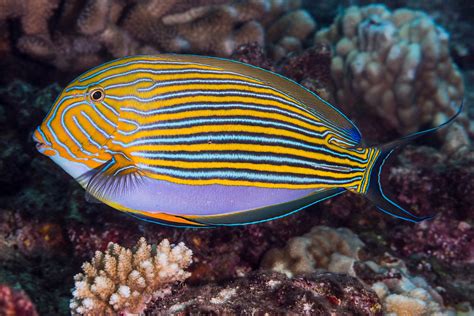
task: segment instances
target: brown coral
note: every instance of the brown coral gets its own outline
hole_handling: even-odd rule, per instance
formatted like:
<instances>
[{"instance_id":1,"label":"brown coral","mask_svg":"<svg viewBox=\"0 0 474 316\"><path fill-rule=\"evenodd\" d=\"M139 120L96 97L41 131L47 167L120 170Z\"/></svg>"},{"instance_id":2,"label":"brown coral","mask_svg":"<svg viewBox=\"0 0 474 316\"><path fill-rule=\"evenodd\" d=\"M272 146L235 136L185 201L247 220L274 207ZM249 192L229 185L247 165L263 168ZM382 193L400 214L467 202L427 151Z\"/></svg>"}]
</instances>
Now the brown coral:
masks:
<instances>
[{"instance_id":1,"label":"brown coral","mask_svg":"<svg viewBox=\"0 0 474 316\"><path fill-rule=\"evenodd\" d=\"M211 2L204 6L191 6L180 12L173 11L169 12L171 8L162 5L159 10L150 10L150 6L154 5L154 1L143 2L134 7L124 23L124 27L135 37L142 41L149 41L155 46L168 51L180 52L191 51L197 53L212 53L222 56L229 56L239 44L255 42L263 44L263 30L259 24L252 20L256 19L264 13L267 7L264 1L256 0L248 0L243 2L237 1L217 5Z\"/></svg>"},{"instance_id":2,"label":"brown coral","mask_svg":"<svg viewBox=\"0 0 474 316\"><path fill-rule=\"evenodd\" d=\"M365 7L350 7L337 17L334 23L328 28L323 29L316 34L315 39L316 43L327 42L332 45L334 52L331 68L332 76L337 88L337 102L351 106L362 105L367 110L376 114L389 126L404 134L417 131L426 125L437 125L447 116L453 115L461 102L464 90L461 74L449 55L449 34L424 12L407 9L399 9L392 12L382 5L370 5Z\"/></svg>"},{"instance_id":3,"label":"brown coral","mask_svg":"<svg viewBox=\"0 0 474 316\"><path fill-rule=\"evenodd\" d=\"M58 6L59 0L23 1L0 0L0 52L7 53L11 50L8 23L11 19L20 18L22 23L22 35L13 41L17 48L25 55L52 65L63 70L85 70L111 57L117 58L129 55L158 53L159 51L174 52L191 52L229 57L239 45L256 43L263 47L265 43L265 28L271 28L271 40L266 40L270 47L276 47L280 57L291 51L299 50L302 46L301 42L314 28L315 22L305 10L298 10L301 4L299 0L280 0L276 1L256 0L172 0L168 1L156 0L135 1L119 0L73 0L64 2L54 16L51 15Z\"/></svg>"}]
</instances>

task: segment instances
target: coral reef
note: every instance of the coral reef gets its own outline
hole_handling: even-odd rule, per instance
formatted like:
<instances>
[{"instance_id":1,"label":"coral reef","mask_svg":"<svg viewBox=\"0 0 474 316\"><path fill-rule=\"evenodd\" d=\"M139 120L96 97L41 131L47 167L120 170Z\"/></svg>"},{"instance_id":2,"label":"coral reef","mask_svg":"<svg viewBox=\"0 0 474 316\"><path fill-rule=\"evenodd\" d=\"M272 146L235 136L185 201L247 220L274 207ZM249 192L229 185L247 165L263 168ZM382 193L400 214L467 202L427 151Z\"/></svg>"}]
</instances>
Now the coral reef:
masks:
<instances>
[{"instance_id":1,"label":"coral reef","mask_svg":"<svg viewBox=\"0 0 474 316\"><path fill-rule=\"evenodd\" d=\"M402 260L387 255L374 260L359 260L359 254L364 244L354 233L347 229L341 228L336 229L323 226L316 226L308 233L300 237L296 237L289 240L287 245L282 249L272 249L265 254L261 264L262 268L285 273L290 276L326 270L331 272L347 274L357 278L373 288L379 297L384 306L386 312L394 312L399 315L403 315L410 310L416 315L426 315L438 312L446 312L450 310L444 306L443 300L438 292L434 289L421 277L411 275Z\"/></svg>"},{"instance_id":2,"label":"coral reef","mask_svg":"<svg viewBox=\"0 0 474 316\"><path fill-rule=\"evenodd\" d=\"M126 54L178 51L226 56L285 75L334 103L372 140L391 141L403 133L440 123L453 113L455 99L462 89L457 81L456 68L449 57L446 34L426 15L417 11L394 9L404 6L425 11L448 30L451 55L462 69L466 84L465 115L474 118L473 107L472 34L467 1L428 1L397 0L386 3L393 10L381 9L353 8L340 15L321 41L311 41L315 16L319 25L329 25L340 10L338 1L262 0L144 0L0 1L0 172L0 284L8 284L27 293L41 315L64 315L70 313L71 287L82 262L93 257L96 250L102 251L98 268L106 272L105 258L112 250L106 246L112 242L131 249L141 235L151 244L166 239L172 244L183 242L193 250L193 264L185 269L192 275L184 282L161 284L143 300L135 300L130 289L130 306L122 308L121 313L131 313L134 308L149 314L223 313L366 314L452 314L459 311L463 300L474 304L473 222L474 214L474 154L466 139L473 135L464 118L444 131L444 144L430 140L419 143L433 146L406 147L385 164L381 180L389 196L417 214L440 214L434 220L413 225L382 215L362 196L348 193L323 202L288 217L256 225L205 230L188 230L168 228L133 219L104 205L85 203L83 190L61 170L35 151L31 134L65 84L75 76L77 71ZM399 87L404 82L382 58L386 34L392 43L390 49L406 47L407 53L419 46L420 59L417 67L412 67L413 56L401 54L399 67L414 75L411 102L403 103L394 96L405 91ZM378 92L361 86L382 68L381 83L394 82L385 93L393 95L392 107L387 110L375 102ZM107 307L111 314L118 313L110 303L113 293L118 309L129 291L116 282L105 300L73 299L75 310L95 301ZM33 306L21 293L6 286L0 286L0 314L22 314L11 309L17 301ZM95 279L83 274L76 283L88 282L85 288L91 294ZM427 99L438 100L448 96L448 103L430 105ZM440 44L431 51L426 51L433 36ZM341 57L345 69L334 69L336 57ZM438 80L436 90L425 89L432 80ZM273 268L285 274L259 270L259 266ZM373 104L365 100L369 92L376 96ZM341 73L353 82L332 78ZM431 78L428 72L439 52ZM370 60L365 69L355 62ZM390 23L402 28L391 33ZM351 44L353 49L342 58L342 54ZM412 18L396 23L405 14ZM108 283L99 277L99 286ZM359 5L376 1L362 0ZM360 21L352 20L359 13Z\"/></svg>"},{"instance_id":3,"label":"coral reef","mask_svg":"<svg viewBox=\"0 0 474 316\"><path fill-rule=\"evenodd\" d=\"M426 125L436 126L454 113L461 102L464 92L463 80L461 74L449 55L449 38L448 33L423 12L406 9L398 9L392 12L382 5L371 5L364 7L352 6L339 15L330 27L320 30L315 37L315 43L326 42L332 45L334 52L331 67L332 76L337 89L336 96L338 103L356 105L374 113L390 127L395 129L401 134L417 131ZM464 138L458 146L469 144L469 138ZM468 130L468 121L463 118L463 129Z\"/></svg>"},{"instance_id":4,"label":"coral reef","mask_svg":"<svg viewBox=\"0 0 474 316\"><path fill-rule=\"evenodd\" d=\"M474 186L474 152L472 148L455 156L449 156L430 147L420 146L407 148L397 157L400 163L396 166L392 166L386 173L387 178L386 187L391 188L392 195L399 201L412 209L442 213L456 220L469 220L473 218L474 212L474 197L472 193Z\"/></svg>"},{"instance_id":5,"label":"coral reef","mask_svg":"<svg viewBox=\"0 0 474 316\"><path fill-rule=\"evenodd\" d=\"M27 296L22 292L14 290L6 285L0 284L0 315L7 316L37 316L38 314L33 304Z\"/></svg>"},{"instance_id":6,"label":"coral reef","mask_svg":"<svg viewBox=\"0 0 474 316\"><path fill-rule=\"evenodd\" d=\"M329 273L309 274L290 279L279 273L260 272L256 271L243 278L240 278L220 284L209 284L197 287L189 287L176 291L171 295L159 299L148 306L147 313L154 314L214 314L218 315L241 314L251 315L260 314L281 314L312 315L347 314L382 315L382 308L375 293L353 277Z\"/></svg>"},{"instance_id":7,"label":"coral reef","mask_svg":"<svg viewBox=\"0 0 474 316\"><path fill-rule=\"evenodd\" d=\"M76 223L66 228L69 241L73 249L74 255L79 258L86 258L93 257L96 251L105 251L110 243L117 243L126 240L134 240L138 239L137 233L130 229L126 230L122 227L117 225L104 225L100 227L97 227L89 225L83 225Z\"/></svg>"},{"instance_id":8,"label":"coral reef","mask_svg":"<svg viewBox=\"0 0 474 316\"><path fill-rule=\"evenodd\" d=\"M133 251L110 242L107 250L103 252L97 251L91 262L84 263L82 267L83 271L75 276L75 286L70 306L73 314L86 314L122 312L139 313L144 310L146 304L149 300L166 292L165 288L168 284L184 280L189 277L190 273L184 271L192 261L192 251L181 243L173 247L166 238L156 246L149 245L144 238L141 238Z\"/></svg>"}]
</instances>

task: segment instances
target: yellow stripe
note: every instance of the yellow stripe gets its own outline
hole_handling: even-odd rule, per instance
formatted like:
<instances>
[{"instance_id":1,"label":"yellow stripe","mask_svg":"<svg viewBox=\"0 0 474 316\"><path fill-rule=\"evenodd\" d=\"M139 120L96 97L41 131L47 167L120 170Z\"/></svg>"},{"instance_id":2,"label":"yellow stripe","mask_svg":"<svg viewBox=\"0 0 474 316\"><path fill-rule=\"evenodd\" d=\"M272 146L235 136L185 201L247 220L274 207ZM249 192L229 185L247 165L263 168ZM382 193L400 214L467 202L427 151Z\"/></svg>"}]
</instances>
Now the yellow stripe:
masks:
<instances>
[{"instance_id":1,"label":"yellow stripe","mask_svg":"<svg viewBox=\"0 0 474 316\"><path fill-rule=\"evenodd\" d=\"M367 165L363 179L362 178L361 183L364 183L363 187L358 190L359 193L363 193L367 192L368 187L370 183L370 179L369 179L371 175L373 166L375 163L380 154L380 150L374 149L372 149L372 154Z\"/></svg>"},{"instance_id":2,"label":"yellow stripe","mask_svg":"<svg viewBox=\"0 0 474 316\"><path fill-rule=\"evenodd\" d=\"M156 116L143 117L140 121L140 125L146 127L145 125L162 122L169 120L191 119L197 117L208 117L221 116L225 117L240 116L249 116L258 119L267 119L285 122L296 127L316 132L321 132L327 129L322 126L315 126L305 122L281 114L268 112L263 112L255 110L229 109L225 109L223 110L198 110L167 114L160 114L158 117Z\"/></svg>"},{"instance_id":3,"label":"yellow stripe","mask_svg":"<svg viewBox=\"0 0 474 316\"><path fill-rule=\"evenodd\" d=\"M122 103L126 102L127 108L145 111L175 106L186 103L217 103L221 102L238 103L254 103L260 105L274 106L282 109L305 117L317 122L319 121L317 117L305 111L289 105L273 100L266 100L256 99L252 97L238 96L189 96L151 102L146 103L137 101L132 99L123 101L110 101L110 103Z\"/></svg>"},{"instance_id":4,"label":"yellow stripe","mask_svg":"<svg viewBox=\"0 0 474 316\"><path fill-rule=\"evenodd\" d=\"M188 84L184 85L176 85L157 87L152 90L140 93L140 97L145 98L150 98L161 94L170 93L176 93L190 91L203 91L203 94L206 94L206 91L229 91L245 92L257 94L263 98L269 96L278 97L290 102L299 103L296 100L274 90L267 88L261 87L263 88L234 84L235 85L229 84Z\"/></svg>"},{"instance_id":5,"label":"yellow stripe","mask_svg":"<svg viewBox=\"0 0 474 316\"><path fill-rule=\"evenodd\" d=\"M211 179L202 180L194 179L183 179L177 178L170 176L146 172L145 174L149 177L155 179L167 181L180 184L195 185L211 185L215 184L233 186L251 186L269 188L296 189L326 188L332 188L344 186L345 187L357 186L360 180L355 181L345 184L294 184L259 182L240 180Z\"/></svg>"}]
</instances>

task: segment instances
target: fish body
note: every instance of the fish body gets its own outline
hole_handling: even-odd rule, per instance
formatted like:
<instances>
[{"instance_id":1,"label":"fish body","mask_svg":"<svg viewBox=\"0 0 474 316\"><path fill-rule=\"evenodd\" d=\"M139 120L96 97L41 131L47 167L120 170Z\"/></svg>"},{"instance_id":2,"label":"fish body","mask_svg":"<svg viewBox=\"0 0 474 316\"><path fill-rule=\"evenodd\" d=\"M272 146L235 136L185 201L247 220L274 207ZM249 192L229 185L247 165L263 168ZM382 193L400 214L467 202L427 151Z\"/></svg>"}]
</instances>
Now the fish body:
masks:
<instances>
[{"instance_id":1,"label":"fish body","mask_svg":"<svg viewBox=\"0 0 474 316\"><path fill-rule=\"evenodd\" d=\"M233 61L215 58L183 55L128 56L87 71L67 86L33 136L39 151L48 156L86 188L88 200L98 200L120 210L150 221L177 226L201 227L255 223L284 216L307 206L349 190L366 195L387 213L413 221L422 221L384 196L377 177L386 158L394 148L423 133L410 136L384 147L368 148L362 145L360 132L348 118L334 107L295 82L268 71Z\"/></svg>"}]
</instances>

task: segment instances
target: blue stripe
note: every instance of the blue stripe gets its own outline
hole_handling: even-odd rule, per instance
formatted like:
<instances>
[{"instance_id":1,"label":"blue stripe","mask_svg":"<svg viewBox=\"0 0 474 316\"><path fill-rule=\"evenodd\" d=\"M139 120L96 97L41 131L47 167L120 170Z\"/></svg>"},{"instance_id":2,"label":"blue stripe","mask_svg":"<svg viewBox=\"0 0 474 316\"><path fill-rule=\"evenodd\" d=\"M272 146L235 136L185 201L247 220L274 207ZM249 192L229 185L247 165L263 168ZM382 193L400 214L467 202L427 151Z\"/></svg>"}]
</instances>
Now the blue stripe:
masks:
<instances>
[{"instance_id":1,"label":"blue stripe","mask_svg":"<svg viewBox=\"0 0 474 316\"><path fill-rule=\"evenodd\" d=\"M301 175L296 174L293 176L282 175L277 173L267 174L263 174L239 171L230 168L229 171L216 171L211 169L207 170L182 169L182 170L150 166L143 164L137 164L139 168L159 174L171 176L178 178L209 179L228 179L235 180L262 181L273 183L319 184L344 184L360 180L361 176L352 177L352 178L336 180L334 179L323 179L319 177L309 177L302 178Z\"/></svg>"},{"instance_id":2,"label":"blue stripe","mask_svg":"<svg viewBox=\"0 0 474 316\"><path fill-rule=\"evenodd\" d=\"M71 151L68 146L60 141L50 125L52 120L54 120L57 114L57 111L59 107L63 102L72 98L74 97L72 96L70 97L66 97L61 100L57 107L53 112L50 118L46 123L46 125L48 128L55 141L60 147L64 148L67 153L72 157L78 160L88 160L85 158L79 158L71 152ZM69 133L63 124L63 119L64 111L67 111L69 108L77 106L86 103L84 102L75 102L70 105L64 110L60 120L62 128L65 129L68 134L70 134Z\"/></svg>"},{"instance_id":3,"label":"blue stripe","mask_svg":"<svg viewBox=\"0 0 474 316\"><path fill-rule=\"evenodd\" d=\"M248 103L192 103L190 104L182 104L163 107L155 110L144 111L131 108L123 108L122 111L135 113L143 116L147 116L178 112L183 112L195 110L221 109L225 109L240 108L252 110L258 110L266 112L276 112L305 122L318 127L324 127L325 125L313 119L308 118L299 114L282 109L275 106L265 105L252 104Z\"/></svg>"},{"instance_id":4,"label":"blue stripe","mask_svg":"<svg viewBox=\"0 0 474 316\"><path fill-rule=\"evenodd\" d=\"M227 141L232 142L239 141L244 143L250 141L261 143L269 143L282 146L286 145L290 145L302 148L306 148L315 151L328 153L340 157L359 162L363 164L367 163L368 159L361 159L348 154L343 154L333 151L322 146L311 146L301 143L275 137L260 137L240 135L228 135L224 134L217 137L201 136L191 136L168 138L144 139L140 139L127 143L114 140L111 142L126 148L135 146L146 145L151 145L185 143L194 142L223 141Z\"/></svg>"},{"instance_id":5,"label":"blue stripe","mask_svg":"<svg viewBox=\"0 0 474 316\"><path fill-rule=\"evenodd\" d=\"M135 134L139 129L140 131L140 125L136 122L131 120L120 118L119 117L118 121L126 123L134 126L135 129L132 131L127 132L120 129L118 131L119 134L127 136Z\"/></svg>"},{"instance_id":6,"label":"blue stripe","mask_svg":"<svg viewBox=\"0 0 474 316\"><path fill-rule=\"evenodd\" d=\"M95 104L91 102L87 102L87 104L89 104L102 119L110 125L115 128L117 127L117 125L111 121L97 108Z\"/></svg>"},{"instance_id":7,"label":"blue stripe","mask_svg":"<svg viewBox=\"0 0 474 316\"><path fill-rule=\"evenodd\" d=\"M107 139L111 138L110 137L110 135L99 127L95 122L95 121L88 116L84 111L81 111L81 113L89 122L94 128L98 131Z\"/></svg>"},{"instance_id":8,"label":"blue stripe","mask_svg":"<svg viewBox=\"0 0 474 316\"><path fill-rule=\"evenodd\" d=\"M301 159L290 158L277 155L256 155L237 153L227 153L213 152L212 154L196 152L189 152L185 154L181 153L165 152L155 152L151 153L147 152L131 152L132 156L154 159L170 159L174 160L187 159L195 161L210 161L214 162L217 160L234 160L237 162L269 162L281 164L286 162L287 163L301 164L306 165L314 169L323 169L336 172L362 172L366 170L364 168L346 167L335 165L328 165L315 162L312 163Z\"/></svg>"},{"instance_id":9,"label":"blue stripe","mask_svg":"<svg viewBox=\"0 0 474 316\"><path fill-rule=\"evenodd\" d=\"M124 83L108 85L105 87L104 88L105 91L110 90L116 88L122 88L132 86L139 83L146 82L155 82L155 81L149 78L145 78L143 79L137 79L133 81Z\"/></svg>"},{"instance_id":10,"label":"blue stripe","mask_svg":"<svg viewBox=\"0 0 474 316\"><path fill-rule=\"evenodd\" d=\"M220 91L210 90L197 90L193 91L176 92L166 93L162 93L150 98L142 98L132 95L120 96L107 96L110 98L116 100L135 100L143 103L147 103L166 99L177 98L191 96L246 96L265 100L269 99L295 107L300 107L295 103L287 100L270 94L249 92L238 90L224 90Z\"/></svg>"},{"instance_id":11,"label":"blue stripe","mask_svg":"<svg viewBox=\"0 0 474 316\"><path fill-rule=\"evenodd\" d=\"M119 112L116 111L113 107L109 105L104 101L102 101L101 104L115 115L118 116L120 116Z\"/></svg>"},{"instance_id":12,"label":"blue stripe","mask_svg":"<svg viewBox=\"0 0 474 316\"><path fill-rule=\"evenodd\" d=\"M101 149L101 146L94 140L90 134L85 131L85 130L75 117L73 117L73 121L74 121L76 125L79 129L90 142L99 149ZM97 155L96 153L95 155Z\"/></svg>"},{"instance_id":13,"label":"blue stripe","mask_svg":"<svg viewBox=\"0 0 474 316\"><path fill-rule=\"evenodd\" d=\"M278 90L267 85L254 83L248 81L240 80L232 80L210 79L184 79L182 80L175 80L161 81L157 82L149 87L145 88L139 88L138 91L141 92L147 92L152 90L158 87L163 87L184 85L193 84L210 84L214 83L219 84L232 84L248 86L260 88L267 89L284 94L284 93Z\"/></svg>"}]
</instances>

